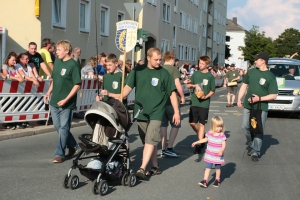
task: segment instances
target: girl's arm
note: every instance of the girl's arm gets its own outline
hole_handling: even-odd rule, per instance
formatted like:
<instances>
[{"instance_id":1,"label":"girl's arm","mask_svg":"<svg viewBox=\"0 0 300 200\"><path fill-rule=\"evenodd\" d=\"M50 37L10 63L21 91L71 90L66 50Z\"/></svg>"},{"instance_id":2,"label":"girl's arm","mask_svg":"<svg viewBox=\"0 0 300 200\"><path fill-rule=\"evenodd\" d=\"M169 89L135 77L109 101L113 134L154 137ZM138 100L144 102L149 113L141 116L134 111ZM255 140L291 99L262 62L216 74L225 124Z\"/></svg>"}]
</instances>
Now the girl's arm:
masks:
<instances>
[{"instance_id":1,"label":"girl's arm","mask_svg":"<svg viewBox=\"0 0 300 200\"><path fill-rule=\"evenodd\" d=\"M198 144L205 143L208 141L208 138L206 137L204 138L193 143L192 142L192 147L193 147Z\"/></svg>"},{"instance_id":2,"label":"girl's arm","mask_svg":"<svg viewBox=\"0 0 300 200\"><path fill-rule=\"evenodd\" d=\"M225 148L226 148L226 140L225 140L223 141L222 142L222 147L219 153L219 156L223 156Z\"/></svg>"}]
</instances>

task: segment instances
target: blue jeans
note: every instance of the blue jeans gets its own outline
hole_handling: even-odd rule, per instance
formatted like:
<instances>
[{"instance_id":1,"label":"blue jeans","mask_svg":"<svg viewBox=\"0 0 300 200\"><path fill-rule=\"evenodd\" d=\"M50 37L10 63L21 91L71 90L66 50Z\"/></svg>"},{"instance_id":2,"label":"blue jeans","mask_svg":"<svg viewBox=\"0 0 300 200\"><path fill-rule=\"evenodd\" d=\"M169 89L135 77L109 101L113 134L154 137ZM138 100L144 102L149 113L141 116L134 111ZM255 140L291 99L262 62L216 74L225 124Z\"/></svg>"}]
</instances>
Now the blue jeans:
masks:
<instances>
[{"instance_id":1,"label":"blue jeans","mask_svg":"<svg viewBox=\"0 0 300 200\"><path fill-rule=\"evenodd\" d=\"M252 148L251 156L252 155L254 155L259 156L261 147L262 146L263 134L256 134L252 140L250 132L250 124L249 120L250 116L250 110L245 108L244 107L243 114L243 120L242 127L245 132L247 143L248 146L247 149ZM265 125L267 117L268 112L266 111L262 111L262 116L261 114L263 130L265 129Z\"/></svg>"},{"instance_id":2,"label":"blue jeans","mask_svg":"<svg viewBox=\"0 0 300 200\"><path fill-rule=\"evenodd\" d=\"M56 149L55 153L55 157L56 156L63 158L65 155L65 149L66 147L71 148L75 148L79 147L71 132L70 131L73 114L73 110L71 109L66 109L54 107L50 105L50 109L54 126L57 132L58 132L59 138Z\"/></svg>"}]
</instances>

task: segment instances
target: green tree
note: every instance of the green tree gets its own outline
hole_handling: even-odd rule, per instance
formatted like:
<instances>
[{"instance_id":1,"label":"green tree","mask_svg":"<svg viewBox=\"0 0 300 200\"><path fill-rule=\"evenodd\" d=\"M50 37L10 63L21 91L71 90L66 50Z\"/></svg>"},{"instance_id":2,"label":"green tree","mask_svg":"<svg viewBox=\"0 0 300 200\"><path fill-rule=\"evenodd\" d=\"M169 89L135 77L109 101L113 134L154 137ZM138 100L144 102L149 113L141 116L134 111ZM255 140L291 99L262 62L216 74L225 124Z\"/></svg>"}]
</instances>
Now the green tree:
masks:
<instances>
[{"instance_id":1,"label":"green tree","mask_svg":"<svg viewBox=\"0 0 300 200\"><path fill-rule=\"evenodd\" d=\"M253 56L257 54L262 51L266 52L268 53L270 57L274 57L276 54L276 50L274 46L273 42L271 38L265 36L265 32L260 32L258 26L253 26L250 30L246 32L244 40L245 46L239 46L239 50L243 52L244 60L249 60L252 65L254 62L254 60Z\"/></svg>"},{"instance_id":2,"label":"green tree","mask_svg":"<svg viewBox=\"0 0 300 200\"><path fill-rule=\"evenodd\" d=\"M296 52L299 52L300 54L300 46L296 45L299 43L300 39L300 34L299 30L293 28L289 28L289 29L284 30L284 32L279 35L277 39L273 40L275 41L273 42L276 49L276 56L281 57L285 57L286 55L290 55L290 56ZM299 60L299 56L295 56L294 58L298 58Z\"/></svg>"}]
</instances>

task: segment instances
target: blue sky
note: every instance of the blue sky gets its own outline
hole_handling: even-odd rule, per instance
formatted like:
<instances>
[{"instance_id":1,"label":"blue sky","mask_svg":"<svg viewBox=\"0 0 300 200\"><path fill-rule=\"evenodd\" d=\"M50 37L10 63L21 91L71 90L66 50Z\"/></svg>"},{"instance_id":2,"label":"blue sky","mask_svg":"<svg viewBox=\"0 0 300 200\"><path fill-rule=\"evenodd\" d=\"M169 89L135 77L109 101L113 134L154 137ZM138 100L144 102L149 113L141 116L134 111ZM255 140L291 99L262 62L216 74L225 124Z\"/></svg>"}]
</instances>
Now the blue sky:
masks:
<instances>
[{"instance_id":1,"label":"blue sky","mask_svg":"<svg viewBox=\"0 0 300 200\"><path fill-rule=\"evenodd\" d=\"M266 36L275 39L287 28L294 28L300 30L300 0L227 0L227 18L232 19L233 17L237 17L238 24L247 30L251 29L253 25L259 26L260 32L265 31Z\"/></svg>"}]
</instances>

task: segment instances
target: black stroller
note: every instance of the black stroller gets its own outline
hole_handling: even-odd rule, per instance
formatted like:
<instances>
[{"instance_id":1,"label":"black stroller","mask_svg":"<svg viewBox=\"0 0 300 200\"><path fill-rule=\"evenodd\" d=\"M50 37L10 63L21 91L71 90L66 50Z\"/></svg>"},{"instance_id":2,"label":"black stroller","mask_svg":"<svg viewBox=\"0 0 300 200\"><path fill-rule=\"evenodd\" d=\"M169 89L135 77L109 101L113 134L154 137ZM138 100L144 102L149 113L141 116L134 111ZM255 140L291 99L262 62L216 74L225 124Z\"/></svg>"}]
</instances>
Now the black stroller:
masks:
<instances>
[{"instance_id":1,"label":"black stroller","mask_svg":"<svg viewBox=\"0 0 300 200\"><path fill-rule=\"evenodd\" d=\"M105 102L95 102L85 115L85 120L88 125L90 125L93 130L93 134L83 134L78 137L82 143L79 143L81 150L73 161L73 165L63 179L62 183L64 188L75 189L79 183L79 176L72 174L72 170L78 168L81 174L93 182L92 191L95 194L105 195L109 190L108 182L120 180L122 185L132 187L136 184L136 176L129 167L130 164L128 136L127 132L136 120L138 116L142 111L143 107L140 103L135 102L140 108L132 121L130 120L130 116L124 105L119 100L111 99ZM92 159L88 164L79 164L78 160Z\"/></svg>"}]
</instances>

